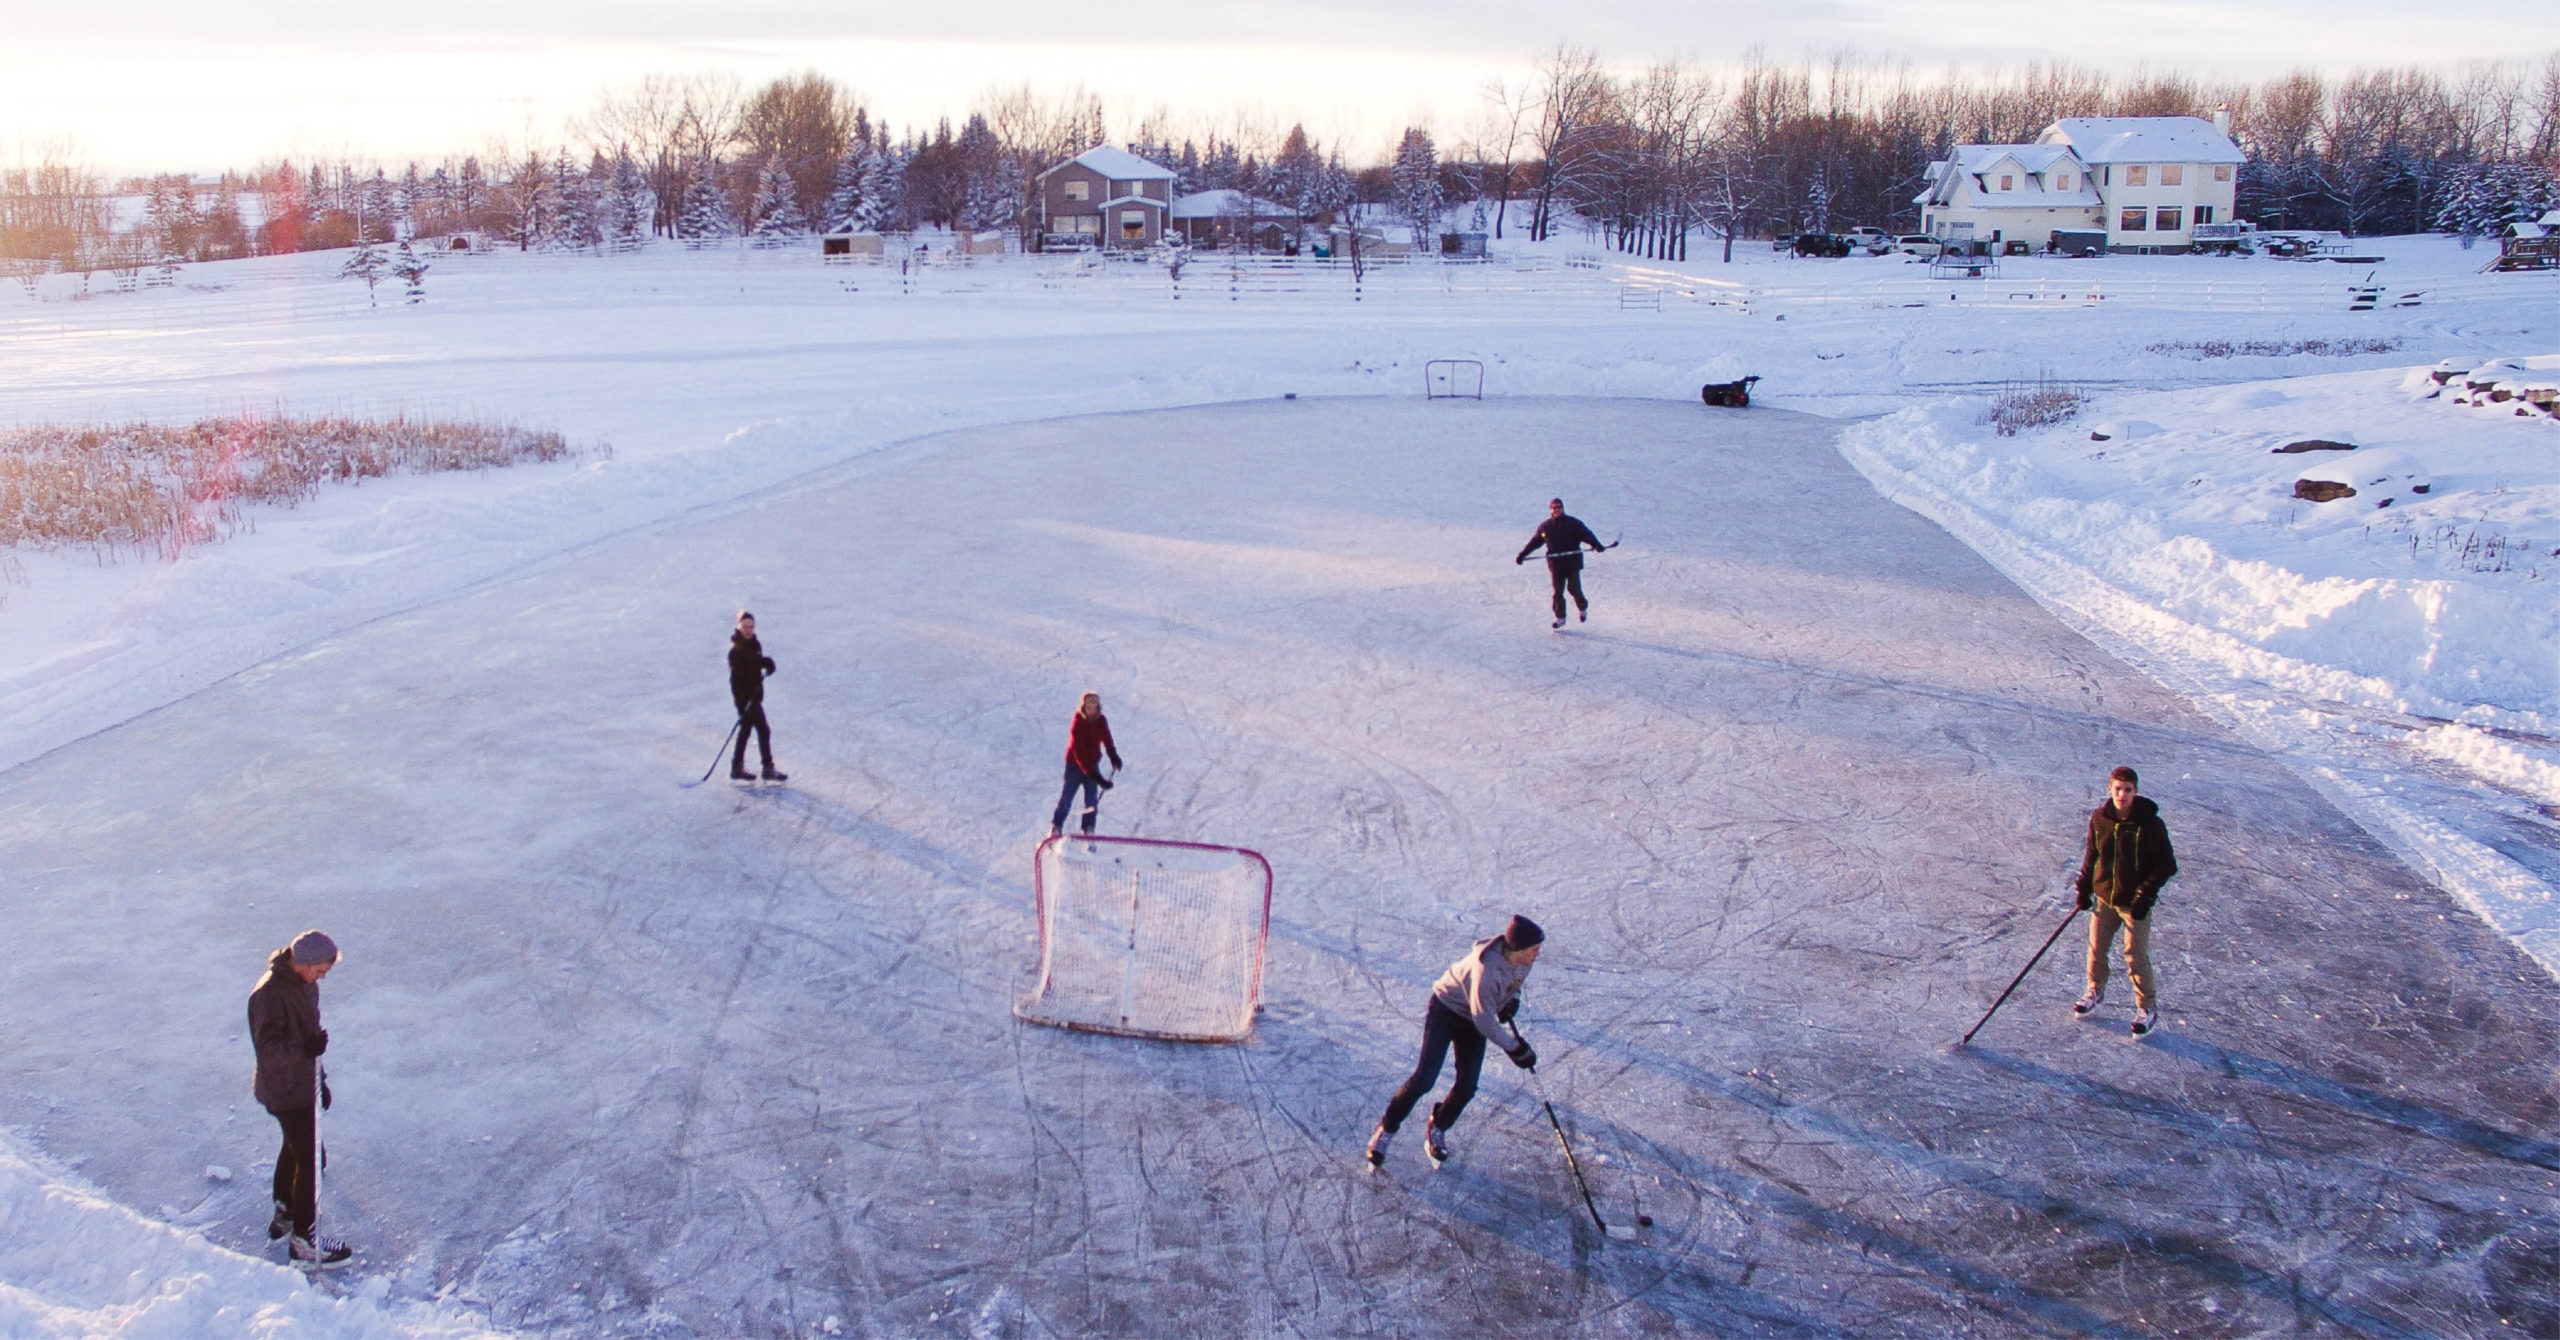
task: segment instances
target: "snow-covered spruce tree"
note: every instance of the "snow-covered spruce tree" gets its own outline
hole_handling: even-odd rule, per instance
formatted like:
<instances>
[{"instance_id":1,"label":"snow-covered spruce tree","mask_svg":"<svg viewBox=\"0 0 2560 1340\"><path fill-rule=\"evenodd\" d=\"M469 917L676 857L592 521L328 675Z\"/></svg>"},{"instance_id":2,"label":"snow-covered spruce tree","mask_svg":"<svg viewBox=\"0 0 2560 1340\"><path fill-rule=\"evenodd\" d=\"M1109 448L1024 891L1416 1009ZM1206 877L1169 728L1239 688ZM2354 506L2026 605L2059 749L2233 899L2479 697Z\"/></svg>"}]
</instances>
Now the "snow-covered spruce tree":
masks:
<instances>
[{"instance_id":1,"label":"snow-covered spruce tree","mask_svg":"<svg viewBox=\"0 0 2560 1340\"><path fill-rule=\"evenodd\" d=\"M367 284L369 305L377 305L375 290L387 272L387 263L380 249L370 241L360 241L340 271L341 277L359 278Z\"/></svg>"},{"instance_id":2,"label":"snow-covered spruce tree","mask_svg":"<svg viewBox=\"0 0 2560 1340\"><path fill-rule=\"evenodd\" d=\"M552 225L546 240L549 246L573 250L600 250L604 237L599 173L592 167L582 172L570 162L563 149L550 170L555 202Z\"/></svg>"},{"instance_id":3,"label":"snow-covered spruce tree","mask_svg":"<svg viewBox=\"0 0 2560 1340\"><path fill-rule=\"evenodd\" d=\"M619 152L612 165L605 197L606 246L617 253L639 250L649 240L655 204L645 174L631 154L625 150Z\"/></svg>"},{"instance_id":4,"label":"snow-covered spruce tree","mask_svg":"<svg viewBox=\"0 0 2560 1340\"><path fill-rule=\"evenodd\" d=\"M895 214L900 194L901 176L900 164L893 151L884 145L874 145L864 155L856 205L850 217L853 227L859 230L874 231L887 227Z\"/></svg>"},{"instance_id":5,"label":"snow-covered spruce tree","mask_svg":"<svg viewBox=\"0 0 2560 1340\"><path fill-rule=\"evenodd\" d=\"M397 213L392 185L384 171L379 167L363 182L357 193L360 241L382 241L391 239L397 233Z\"/></svg>"},{"instance_id":6,"label":"snow-covered spruce tree","mask_svg":"<svg viewBox=\"0 0 2560 1340\"><path fill-rule=\"evenodd\" d=\"M1391 169L1394 208L1399 218L1411 226L1415 248L1426 251L1436 248L1436 236L1444 203L1440 186L1436 149L1428 132L1416 126L1405 131Z\"/></svg>"},{"instance_id":7,"label":"snow-covered spruce tree","mask_svg":"<svg viewBox=\"0 0 2560 1340\"><path fill-rule=\"evenodd\" d=\"M815 222L822 231L831 232L852 230L864 226L856 221L862 202L863 177L870 151L868 146L857 141L836 161L829 194L822 208L822 217Z\"/></svg>"},{"instance_id":8,"label":"snow-covered spruce tree","mask_svg":"<svg viewBox=\"0 0 2560 1340\"><path fill-rule=\"evenodd\" d=\"M793 183L779 153L767 155L760 170L749 210L747 231L756 247L771 248L786 245L789 239L808 231L795 200Z\"/></svg>"},{"instance_id":9,"label":"snow-covered spruce tree","mask_svg":"<svg viewBox=\"0 0 2560 1340\"><path fill-rule=\"evenodd\" d=\"M547 244L555 223L554 214L557 198L549 163L537 152L529 152L513 168L502 193L506 210L507 226L521 249L527 251Z\"/></svg>"},{"instance_id":10,"label":"snow-covered spruce tree","mask_svg":"<svg viewBox=\"0 0 2560 1340\"><path fill-rule=\"evenodd\" d=\"M454 187L453 204L459 217L457 227L478 228L484 226L484 211L488 208L490 191L487 176L476 156L467 156L460 168Z\"/></svg>"},{"instance_id":11,"label":"snow-covered spruce tree","mask_svg":"<svg viewBox=\"0 0 2560 1340\"><path fill-rule=\"evenodd\" d=\"M717 161L706 155L698 159L686 182L682 206L676 222L677 235L687 247L696 249L713 245L732 234L733 226L717 180Z\"/></svg>"},{"instance_id":12,"label":"snow-covered spruce tree","mask_svg":"<svg viewBox=\"0 0 2560 1340\"><path fill-rule=\"evenodd\" d=\"M424 294L423 280L431 267L428 262L416 253L407 237L403 237L399 242L390 266L390 273L402 279L405 289L407 302L412 305L423 303Z\"/></svg>"}]
</instances>

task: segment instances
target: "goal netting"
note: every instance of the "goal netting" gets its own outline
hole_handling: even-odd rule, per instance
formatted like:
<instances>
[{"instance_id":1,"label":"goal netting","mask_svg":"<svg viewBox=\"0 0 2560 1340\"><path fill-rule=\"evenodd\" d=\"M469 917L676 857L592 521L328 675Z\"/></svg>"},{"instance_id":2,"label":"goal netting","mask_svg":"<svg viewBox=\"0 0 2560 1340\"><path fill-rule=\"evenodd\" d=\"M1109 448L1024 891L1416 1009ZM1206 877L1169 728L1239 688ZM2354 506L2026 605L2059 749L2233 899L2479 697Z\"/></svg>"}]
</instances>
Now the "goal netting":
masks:
<instances>
[{"instance_id":1,"label":"goal netting","mask_svg":"<svg viewBox=\"0 0 2560 1340\"><path fill-rule=\"evenodd\" d=\"M1272 883L1270 866L1258 852L1232 847L1119 837L1050 837L1035 854L1035 892L1040 935L1039 983L1014 1009L1022 1019L1064 1027L1173 1040L1234 1041L1249 1036L1258 1002Z\"/></svg>"}]
</instances>

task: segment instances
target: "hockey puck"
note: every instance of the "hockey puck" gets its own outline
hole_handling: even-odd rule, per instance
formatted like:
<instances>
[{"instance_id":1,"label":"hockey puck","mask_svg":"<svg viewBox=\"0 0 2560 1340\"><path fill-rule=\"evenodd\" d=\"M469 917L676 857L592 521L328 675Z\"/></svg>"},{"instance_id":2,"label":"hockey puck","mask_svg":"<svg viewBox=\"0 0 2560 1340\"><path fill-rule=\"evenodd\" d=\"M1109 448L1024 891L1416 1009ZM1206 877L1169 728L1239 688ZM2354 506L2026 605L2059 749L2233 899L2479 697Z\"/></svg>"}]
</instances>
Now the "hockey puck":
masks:
<instances>
[{"instance_id":1,"label":"hockey puck","mask_svg":"<svg viewBox=\"0 0 2560 1340\"><path fill-rule=\"evenodd\" d=\"M1641 1227L1649 1227L1654 1223L1649 1215L1639 1215L1637 1218L1637 1224Z\"/></svg>"}]
</instances>

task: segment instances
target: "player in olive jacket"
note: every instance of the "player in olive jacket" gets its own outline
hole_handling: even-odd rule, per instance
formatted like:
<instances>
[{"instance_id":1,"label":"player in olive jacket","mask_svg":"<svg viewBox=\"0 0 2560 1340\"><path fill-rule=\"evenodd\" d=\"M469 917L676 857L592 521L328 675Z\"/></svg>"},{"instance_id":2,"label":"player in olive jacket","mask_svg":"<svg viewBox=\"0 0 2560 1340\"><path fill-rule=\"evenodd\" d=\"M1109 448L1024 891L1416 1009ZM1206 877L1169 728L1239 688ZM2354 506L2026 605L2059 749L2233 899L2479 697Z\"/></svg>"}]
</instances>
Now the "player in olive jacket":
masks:
<instances>
[{"instance_id":1,"label":"player in olive jacket","mask_svg":"<svg viewBox=\"0 0 2560 1340\"><path fill-rule=\"evenodd\" d=\"M2135 1037L2149 1033L2157 1020L2157 994L2149 947L2152 914L2162 887L2178 870L2169 834L2152 799L2138 795L2138 776L2131 767L2117 767L2110 773L2110 798L2091 813L2084 845L2084 856L2075 883L2080 907L2094 913L2087 959L2087 993L2074 1005L2075 1013L2086 1015L2102 1002L2108 975L2108 946L2121 927L2127 972L2134 985L2136 1011L2130 1029Z\"/></svg>"},{"instance_id":2,"label":"player in olive jacket","mask_svg":"<svg viewBox=\"0 0 2560 1340\"><path fill-rule=\"evenodd\" d=\"M353 1254L345 1245L315 1238L319 1164L316 1110L330 1107L332 1096L319 1061L330 1041L321 1023L318 983L335 966L339 956L335 942L323 932L312 929L271 955L266 971L253 990L247 1005L249 1032L256 1056L253 1096L278 1122L283 1134L272 1183L275 1212L269 1227L270 1240L292 1233L289 1254L298 1264L326 1268L344 1264Z\"/></svg>"}]
</instances>

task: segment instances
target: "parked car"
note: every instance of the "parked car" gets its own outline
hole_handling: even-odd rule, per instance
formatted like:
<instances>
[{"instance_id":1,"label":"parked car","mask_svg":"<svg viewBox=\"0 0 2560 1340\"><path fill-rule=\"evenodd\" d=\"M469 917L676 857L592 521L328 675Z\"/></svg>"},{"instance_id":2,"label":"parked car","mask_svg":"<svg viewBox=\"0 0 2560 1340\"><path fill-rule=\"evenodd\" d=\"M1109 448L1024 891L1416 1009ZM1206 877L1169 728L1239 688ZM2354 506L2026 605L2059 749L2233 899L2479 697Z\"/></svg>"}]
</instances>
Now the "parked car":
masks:
<instances>
[{"instance_id":1,"label":"parked car","mask_svg":"<svg viewBox=\"0 0 2560 1340\"><path fill-rule=\"evenodd\" d=\"M1825 233L1810 232L1797 235L1791 248L1796 256L1831 258L1841 258L1850 255L1852 249L1850 243L1841 237Z\"/></svg>"},{"instance_id":2,"label":"parked car","mask_svg":"<svg viewBox=\"0 0 2560 1340\"><path fill-rule=\"evenodd\" d=\"M1893 239L1893 249L1924 259L1934 258L1945 249L1945 245L1940 239L1926 235L1907 235Z\"/></svg>"},{"instance_id":3,"label":"parked car","mask_svg":"<svg viewBox=\"0 0 2560 1340\"><path fill-rule=\"evenodd\" d=\"M1841 236L1853 249L1861 250L1871 255L1883 254L1892 248L1893 238L1880 228L1862 226L1846 230Z\"/></svg>"}]
</instances>

